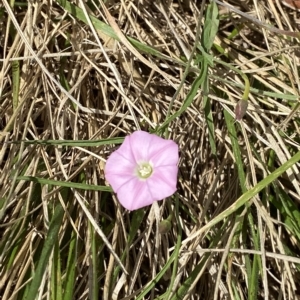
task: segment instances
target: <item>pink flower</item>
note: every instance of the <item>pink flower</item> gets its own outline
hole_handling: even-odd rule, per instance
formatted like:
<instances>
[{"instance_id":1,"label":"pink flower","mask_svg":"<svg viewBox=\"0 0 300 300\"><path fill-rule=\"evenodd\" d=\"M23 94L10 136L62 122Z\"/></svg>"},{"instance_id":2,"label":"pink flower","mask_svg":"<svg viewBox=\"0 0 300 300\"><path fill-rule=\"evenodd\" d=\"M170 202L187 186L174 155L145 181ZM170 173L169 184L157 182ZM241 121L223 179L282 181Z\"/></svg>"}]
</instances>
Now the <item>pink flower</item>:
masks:
<instances>
[{"instance_id":1,"label":"pink flower","mask_svg":"<svg viewBox=\"0 0 300 300\"><path fill-rule=\"evenodd\" d=\"M105 177L112 187L122 205L129 210L135 210L150 205L155 201L160 200L173 194L176 190L178 168L177 165L179 159L178 146L173 140L166 140L154 134L150 134L143 131L137 131L126 137L120 148L111 154L107 160L105 168Z\"/></svg>"}]
</instances>

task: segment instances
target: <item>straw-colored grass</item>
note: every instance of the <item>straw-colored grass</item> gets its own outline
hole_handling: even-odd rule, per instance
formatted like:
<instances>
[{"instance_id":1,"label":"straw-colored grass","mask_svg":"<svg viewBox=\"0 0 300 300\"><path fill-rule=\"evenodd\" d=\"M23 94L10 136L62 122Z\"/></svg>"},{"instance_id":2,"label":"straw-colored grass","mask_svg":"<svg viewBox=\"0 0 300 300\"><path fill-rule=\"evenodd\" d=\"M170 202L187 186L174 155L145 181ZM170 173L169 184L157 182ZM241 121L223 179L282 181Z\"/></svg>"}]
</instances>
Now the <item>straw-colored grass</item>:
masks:
<instances>
[{"instance_id":1,"label":"straw-colored grass","mask_svg":"<svg viewBox=\"0 0 300 300\"><path fill-rule=\"evenodd\" d=\"M49 1L3 0L0 8L0 299L108 299L300 299L300 178L299 21L299 12L283 5L282 0L156 1L53 0ZM180 148L180 168L177 193L144 209L129 213L122 207L103 177L106 158L123 141L123 137L136 130L153 132L177 142ZM165 219L171 222L171 229L165 234L160 233L160 222ZM248 102L247 110L236 116L235 107L242 100Z\"/></svg>"}]
</instances>

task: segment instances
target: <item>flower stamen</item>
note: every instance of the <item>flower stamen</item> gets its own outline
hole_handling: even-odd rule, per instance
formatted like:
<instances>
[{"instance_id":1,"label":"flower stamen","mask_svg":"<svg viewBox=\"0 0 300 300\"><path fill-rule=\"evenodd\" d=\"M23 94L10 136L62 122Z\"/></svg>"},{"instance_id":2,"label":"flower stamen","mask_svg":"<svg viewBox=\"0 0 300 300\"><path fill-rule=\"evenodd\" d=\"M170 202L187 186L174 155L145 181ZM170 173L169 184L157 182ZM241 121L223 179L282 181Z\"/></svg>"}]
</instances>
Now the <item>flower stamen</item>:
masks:
<instances>
[{"instance_id":1,"label":"flower stamen","mask_svg":"<svg viewBox=\"0 0 300 300\"><path fill-rule=\"evenodd\" d=\"M137 174L140 179L146 179L150 177L153 171L152 166L148 163L142 163L137 166Z\"/></svg>"}]
</instances>

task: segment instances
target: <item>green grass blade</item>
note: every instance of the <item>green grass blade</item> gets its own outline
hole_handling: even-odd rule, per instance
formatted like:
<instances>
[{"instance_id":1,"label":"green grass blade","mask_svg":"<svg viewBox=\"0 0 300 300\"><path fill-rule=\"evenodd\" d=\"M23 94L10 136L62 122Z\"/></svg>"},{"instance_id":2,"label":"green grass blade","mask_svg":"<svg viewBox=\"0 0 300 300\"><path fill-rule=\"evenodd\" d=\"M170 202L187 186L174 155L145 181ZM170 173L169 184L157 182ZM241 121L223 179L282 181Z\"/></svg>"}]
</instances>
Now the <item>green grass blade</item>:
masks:
<instances>
[{"instance_id":1,"label":"green grass blade","mask_svg":"<svg viewBox=\"0 0 300 300\"><path fill-rule=\"evenodd\" d=\"M63 219L64 211L62 205L58 204L55 209L49 228L47 236L43 246L40 258L36 269L31 282L27 293L24 300L33 300L37 298L39 288L48 264L51 253L55 244L57 240L60 227Z\"/></svg>"},{"instance_id":2,"label":"green grass blade","mask_svg":"<svg viewBox=\"0 0 300 300\"><path fill-rule=\"evenodd\" d=\"M141 226L141 224L143 220L145 214L145 210L144 209L140 209L138 210L133 212L133 214L132 219L130 225L130 230L127 239L127 244L128 250L134 240L134 238L136 235ZM120 271L120 267L118 265L114 270L112 282L115 283L117 280L118 275ZM125 251L122 253L121 260L123 262L128 254L128 251Z\"/></svg>"},{"instance_id":3,"label":"green grass blade","mask_svg":"<svg viewBox=\"0 0 300 300\"><path fill-rule=\"evenodd\" d=\"M88 23L83 11L83 10L68 1L62 0L57 0L58 3L67 11L73 16L80 20L86 24L88 25ZM118 36L115 33L111 27L103 22L99 21L98 19L93 16L89 15L93 25L94 25L96 29L101 31L108 36L116 40L119 40ZM128 39L132 44L134 46L139 50L145 53L147 53L155 56L160 58L164 58L168 59L168 58L155 49L132 38L128 37Z\"/></svg>"},{"instance_id":4,"label":"green grass blade","mask_svg":"<svg viewBox=\"0 0 300 300\"><path fill-rule=\"evenodd\" d=\"M224 211L218 215L199 230L194 234L190 236L187 240L189 240L201 233L204 232L213 226L217 224L225 218L226 218L233 213L239 208L244 205L252 198L258 194L258 193L275 180L300 160L300 151L274 171L252 188L245 193L233 204Z\"/></svg>"},{"instance_id":5,"label":"green grass blade","mask_svg":"<svg viewBox=\"0 0 300 300\"><path fill-rule=\"evenodd\" d=\"M76 265L76 259L77 255L76 248L76 233L72 230L72 234L69 247L67 265L66 270L64 287L63 300L73 300L74 298L73 296L75 283Z\"/></svg>"},{"instance_id":6,"label":"green grass blade","mask_svg":"<svg viewBox=\"0 0 300 300\"><path fill-rule=\"evenodd\" d=\"M219 25L219 17L218 8L217 4L213 1L208 5L206 12L205 20L203 28L202 36L202 40L201 43L204 49L207 53L211 48L214 42L216 34L217 34Z\"/></svg>"},{"instance_id":7,"label":"green grass blade","mask_svg":"<svg viewBox=\"0 0 300 300\"><path fill-rule=\"evenodd\" d=\"M23 143L27 145L35 145L56 146L85 147L92 147L108 145L115 144L119 144L123 143L124 139L125 138L119 137L117 138L113 138L98 140L80 140L76 141L72 140L29 140L15 141L9 142L7 143L16 144Z\"/></svg>"},{"instance_id":8,"label":"green grass blade","mask_svg":"<svg viewBox=\"0 0 300 300\"><path fill-rule=\"evenodd\" d=\"M259 96L263 96L267 97L274 98L282 99L291 101L295 104L296 104L298 100L298 96L292 94L284 93L278 93L253 87L250 87L249 90L251 93ZM245 97L246 86L235 82L230 81L219 76L213 75L212 73L211 78L227 84L237 88L244 89L244 95ZM214 62L221 63L221 62L225 65L231 65L215 59Z\"/></svg>"},{"instance_id":9,"label":"green grass blade","mask_svg":"<svg viewBox=\"0 0 300 300\"><path fill-rule=\"evenodd\" d=\"M279 210L283 218L282 220L287 228L288 230L292 232L294 236L298 241L300 244L300 213L298 208L290 197L282 189L277 186L277 184L273 183L275 190L276 195L278 195L279 199L277 199L274 197L270 197L269 199L272 204Z\"/></svg>"},{"instance_id":10,"label":"green grass blade","mask_svg":"<svg viewBox=\"0 0 300 300\"><path fill-rule=\"evenodd\" d=\"M194 283L198 276L201 271L204 268L207 261L210 257L212 253L204 253L199 264L195 266L194 270L190 273L188 277L172 297L171 300L177 300L182 299L186 296L189 289ZM220 233L224 231L223 227L221 231L220 229L219 231L211 242L210 241L209 249L213 249L216 248L220 240Z\"/></svg>"},{"instance_id":11,"label":"green grass blade","mask_svg":"<svg viewBox=\"0 0 300 300\"><path fill-rule=\"evenodd\" d=\"M247 192L246 183L246 178L244 170L244 166L242 161L241 150L239 145L234 120L228 112L224 109L224 115L227 127L231 141L232 148L235 159L235 163L237 167L239 181L242 192L245 193ZM252 265L251 263L249 255L245 255L246 267L249 285L248 294L248 299L256 299L259 280L259 273L260 259L258 255L254 255L253 258ZM255 250L259 250L259 238L257 230L255 228L252 214L249 209L247 212L247 219L248 223L243 222L245 227L250 228L251 235L254 242L254 246ZM239 238L239 234L234 236L233 244L233 248L237 247L237 243ZM244 243L247 243L248 237L248 230L243 236ZM240 220L239 216L242 211L239 210L236 217L236 221ZM242 223L237 227L237 232L241 230ZM232 256L234 255L230 254Z\"/></svg>"},{"instance_id":12,"label":"green grass blade","mask_svg":"<svg viewBox=\"0 0 300 300\"><path fill-rule=\"evenodd\" d=\"M215 132L210 100L208 96L209 94L209 84L208 69L208 65L213 66L213 62L212 56L208 54L212 46L218 31L219 24L218 13L218 8L215 2L213 0L208 6L206 12L205 20L202 33L201 45L200 49L202 53L202 59L201 72L204 76L202 85L203 97L203 105L205 117L206 122L208 127L209 139L210 144L212 152L215 156L217 152L215 138Z\"/></svg>"},{"instance_id":13,"label":"green grass blade","mask_svg":"<svg viewBox=\"0 0 300 300\"><path fill-rule=\"evenodd\" d=\"M262 271L260 256L261 255L253 255L250 277L248 280L249 282L248 295L248 299L251 300L255 300L257 299L259 283L259 271ZM251 211L249 211L248 213L247 211L248 229L250 226L250 230L252 238L254 245L254 249L258 251L260 250L259 241L259 234L254 225L253 217Z\"/></svg>"},{"instance_id":14,"label":"green grass blade","mask_svg":"<svg viewBox=\"0 0 300 300\"><path fill-rule=\"evenodd\" d=\"M136 299L137 300L144 300L146 295L151 291L163 276L167 271L170 267L172 263L176 257L176 252L174 251L167 262L166 263L161 270L156 276L149 284L149 285L144 288L142 292Z\"/></svg>"},{"instance_id":15,"label":"green grass blade","mask_svg":"<svg viewBox=\"0 0 300 300\"><path fill-rule=\"evenodd\" d=\"M58 240L55 244L53 253L53 257L52 270L51 275L52 273L51 280L51 299L54 300L62 300L62 282L61 269L61 265L60 250Z\"/></svg>"},{"instance_id":16,"label":"green grass blade","mask_svg":"<svg viewBox=\"0 0 300 300\"><path fill-rule=\"evenodd\" d=\"M177 194L176 196L175 209L176 225L177 223L178 233L177 242L174 250L175 256L170 284L168 288L168 290L164 298L165 299L170 299L171 294L176 277L178 268L178 264L180 252L181 243L182 239L182 228L180 223L179 210L179 199Z\"/></svg>"},{"instance_id":17,"label":"green grass blade","mask_svg":"<svg viewBox=\"0 0 300 300\"><path fill-rule=\"evenodd\" d=\"M203 82L205 78L205 74L201 73L194 81L192 85L191 89L186 98L181 108L167 119L157 130L157 132L161 132L168 124L185 112L188 107L192 104L193 100L197 93L200 86Z\"/></svg>"},{"instance_id":18,"label":"green grass blade","mask_svg":"<svg viewBox=\"0 0 300 300\"><path fill-rule=\"evenodd\" d=\"M205 63L204 61L205 67L203 66L204 71L206 74L206 76L202 85L203 95L203 105L205 118L208 129L209 141L211 149L212 154L216 155L217 153L215 138L215 132L214 125L213 116L211 108L211 104L210 100L208 96L209 92L209 80L207 70L208 70L206 61Z\"/></svg>"},{"instance_id":19,"label":"green grass blade","mask_svg":"<svg viewBox=\"0 0 300 300\"><path fill-rule=\"evenodd\" d=\"M46 184L56 186L66 187L92 191L99 191L112 192L112 188L105 186L101 186L91 185L80 183L70 182L66 182L53 180L29 176L19 176L18 175L17 180L21 180L30 181L42 184Z\"/></svg>"},{"instance_id":20,"label":"green grass blade","mask_svg":"<svg viewBox=\"0 0 300 300\"><path fill-rule=\"evenodd\" d=\"M89 299L92 300L97 300L98 298L99 289L98 284L98 278L97 274L98 266L97 251L98 253L97 244L97 235L91 223L89 223L89 227L91 238L91 244L90 255L88 255L92 258L90 260L91 264L89 266Z\"/></svg>"},{"instance_id":21,"label":"green grass blade","mask_svg":"<svg viewBox=\"0 0 300 300\"><path fill-rule=\"evenodd\" d=\"M234 120L230 114L225 110L223 111L226 124L230 139L236 166L237 168L239 181L242 192L244 193L247 191L246 184L246 178L244 170L244 165L242 161L241 150L238 143L237 133L235 127Z\"/></svg>"}]
</instances>

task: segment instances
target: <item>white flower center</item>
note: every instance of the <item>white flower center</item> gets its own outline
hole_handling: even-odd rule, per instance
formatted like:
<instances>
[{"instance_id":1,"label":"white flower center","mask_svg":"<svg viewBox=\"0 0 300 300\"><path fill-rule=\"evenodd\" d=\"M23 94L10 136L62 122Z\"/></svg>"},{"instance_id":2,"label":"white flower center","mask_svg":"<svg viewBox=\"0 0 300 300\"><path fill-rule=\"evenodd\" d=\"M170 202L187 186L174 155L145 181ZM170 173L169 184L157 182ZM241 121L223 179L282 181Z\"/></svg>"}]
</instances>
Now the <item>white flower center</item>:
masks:
<instances>
[{"instance_id":1,"label":"white flower center","mask_svg":"<svg viewBox=\"0 0 300 300\"><path fill-rule=\"evenodd\" d=\"M153 171L152 166L151 167L150 163L140 163L137 167L136 172L137 170L137 174L140 179L145 179L150 177Z\"/></svg>"}]
</instances>

